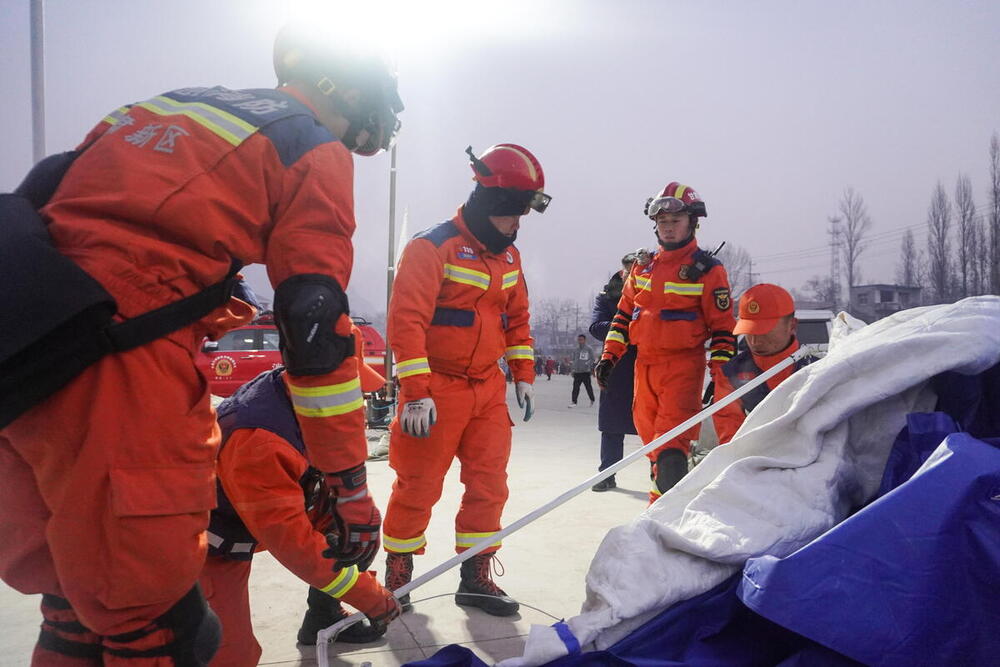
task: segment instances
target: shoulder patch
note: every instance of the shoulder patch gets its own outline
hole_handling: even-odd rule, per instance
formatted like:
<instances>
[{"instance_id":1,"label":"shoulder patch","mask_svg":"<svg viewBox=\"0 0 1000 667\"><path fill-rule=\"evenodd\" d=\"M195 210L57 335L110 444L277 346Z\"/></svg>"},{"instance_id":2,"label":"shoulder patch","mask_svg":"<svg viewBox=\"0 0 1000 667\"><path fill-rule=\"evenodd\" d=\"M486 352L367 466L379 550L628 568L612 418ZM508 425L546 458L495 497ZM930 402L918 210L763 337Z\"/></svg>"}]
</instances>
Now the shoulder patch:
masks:
<instances>
[{"instance_id":1,"label":"shoulder patch","mask_svg":"<svg viewBox=\"0 0 1000 667\"><path fill-rule=\"evenodd\" d=\"M731 306L731 302L729 289L725 287L713 289L713 293L714 303L718 310L723 311L728 311Z\"/></svg>"},{"instance_id":2,"label":"shoulder patch","mask_svg":"<svg viewBox=\"0 0 1000 667\"><path fill-rule=\"evenodd\" d=\"M414 235L412 239L424 239L429 241L436 247L440 247L449 239L459 235L459 229L449 220Z\"/></svg>"}]
</instances>

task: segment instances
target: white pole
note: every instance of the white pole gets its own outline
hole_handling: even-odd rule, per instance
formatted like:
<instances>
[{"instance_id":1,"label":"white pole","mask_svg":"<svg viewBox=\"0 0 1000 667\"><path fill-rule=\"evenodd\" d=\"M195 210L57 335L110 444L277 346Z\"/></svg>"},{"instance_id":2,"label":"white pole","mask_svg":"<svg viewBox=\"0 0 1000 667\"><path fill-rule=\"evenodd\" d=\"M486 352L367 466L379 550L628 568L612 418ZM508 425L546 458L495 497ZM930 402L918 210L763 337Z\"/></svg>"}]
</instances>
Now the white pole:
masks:
<instances>
[{"instance_id":1,"label":"white pole","mask_svg":"<svg viewBox=\"0 0 1000 667\"><path fill-rule=\"evenodd\" d=\"M44 0L32 0L30 7L30 18L31 40L30 45L31 67L33 160L35 164L46 156L45 142L44 62Z\"/></svg>"},{"instance_id":2,"label":"white pole","mask_svg":"<svg viewBox=\"0 0 1000 667\"><path fill-rule=\"evenodd\" d=\"M397 146L394 142L390 152L389 214L389 221L387 251L387 272L386 313L388 313L389 301L391 297L396 261L395 224L396 192L396 172ZM386 380L386 397L391 400L394 395L394 387L392 381L392 355L389 338L388 329L385 333L386 347L383 374Z\"/></svg>"},{"instance_id":3,"label":"white pole","mask_svg":"<svg viewBox=\"0 0 1000 667\"><path fill-rule=\"evenodd\" d=\"M442 563L393 592L397 599L435 578L444 572L478 554L501 539L527 525L599 482L614 474L644 455L703 421L791 365L811 351L803 346L793 354L733 392L609 467L584 481L551 501L527 514L497 533L477 542L474 546ZM318 632L316 641L317 659L320 667L327 667L326 644L345 628L364 619L364 614L358 612Z\"/></svg>"}]
</instances>

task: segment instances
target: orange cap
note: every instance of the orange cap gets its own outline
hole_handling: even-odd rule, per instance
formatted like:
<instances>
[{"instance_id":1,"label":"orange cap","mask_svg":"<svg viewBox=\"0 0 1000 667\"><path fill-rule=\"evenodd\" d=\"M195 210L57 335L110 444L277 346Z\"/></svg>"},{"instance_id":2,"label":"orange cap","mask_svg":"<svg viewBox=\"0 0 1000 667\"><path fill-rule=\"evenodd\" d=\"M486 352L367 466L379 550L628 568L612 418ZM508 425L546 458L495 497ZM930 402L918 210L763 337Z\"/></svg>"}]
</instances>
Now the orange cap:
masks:
<instances>
[{"instance_id":1,"label":"orange cap","mask_svg":"<svg viewBox=\"0 0 1000 667\"><path fill-rule=\"evenodd\" d=\"M385 384L385 378L364 361L364 345L362 332L357 327L352 325L352 332L355 338L355 354L358 364L360 380L362 392L367 393L374 392L382 388Z\"/></svg>"},{"instance_id":2,"label":"orange cap","mask_svg":"<svg viewBox=\"0 0 1000 667\"><path fill-rule=\"evenodd\" d=\"M786 290L779 286L772 284L763 283L752 286L741 296L739 304L739 318L733 330L734 335L747 334L763 335L770 332L782 317L794 314L795 310L794 300Z\"/></svg>"}]
</instances>

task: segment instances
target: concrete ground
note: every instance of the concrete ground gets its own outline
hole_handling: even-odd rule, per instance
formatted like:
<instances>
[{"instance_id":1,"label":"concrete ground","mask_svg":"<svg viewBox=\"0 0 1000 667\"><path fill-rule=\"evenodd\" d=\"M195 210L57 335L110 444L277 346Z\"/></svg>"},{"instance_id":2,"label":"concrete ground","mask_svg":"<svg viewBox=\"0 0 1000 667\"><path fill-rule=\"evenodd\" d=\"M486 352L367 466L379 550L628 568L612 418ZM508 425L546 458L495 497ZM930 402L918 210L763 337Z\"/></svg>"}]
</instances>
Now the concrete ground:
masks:
<instances>
[{"instance_id":1,"label":"concrete ground","mask_svg":"<svg viewBox=\"0 0 1000 667\"><path fill-rule=\"evenodd\" d=\"M649 465L642 459L617 474L618 490L602 493L586 491L506 539L498 556L506 572L496 581L523 606L517 616L495 618L475 609L455 606L452 595L458 586L457 567L413 592L414 609L392 624L386 636L371 645L330 644L328 655L332 666L362 665L391 666L428 657L446 644L465 644L488 664L521 654L531 624L547 624L578 613L585 595L584 578L594 552L609 528L627 522L646 507L649 484ZM542 376L536 384L536 416L524 425L510 389L507 394L515 424L509 474L510 497L503 517L507 525L596 473L599 457L596 404L591 408L584 394L578 407L569 408L571 377L554 375L549 382ZM283 569L268 553L255 556L250 591L255 632L263 648L262 665L315 665L315 648L297 646L295 636L305 609L306 585ZM27 665L37 634L39 596L22 596L0 583L0 665ZM427 534L427 554L416 559L415 576L454 555L454 517L462 493L457 463L448 474L442 499L435 508ZM380 507L385 507L394 475L386 461L369 461L369 484ZM636 436L626 436L626 455L642 445ZM382 577L384 558L380 556L373 567Z\"/></svg>"}]
</instances>

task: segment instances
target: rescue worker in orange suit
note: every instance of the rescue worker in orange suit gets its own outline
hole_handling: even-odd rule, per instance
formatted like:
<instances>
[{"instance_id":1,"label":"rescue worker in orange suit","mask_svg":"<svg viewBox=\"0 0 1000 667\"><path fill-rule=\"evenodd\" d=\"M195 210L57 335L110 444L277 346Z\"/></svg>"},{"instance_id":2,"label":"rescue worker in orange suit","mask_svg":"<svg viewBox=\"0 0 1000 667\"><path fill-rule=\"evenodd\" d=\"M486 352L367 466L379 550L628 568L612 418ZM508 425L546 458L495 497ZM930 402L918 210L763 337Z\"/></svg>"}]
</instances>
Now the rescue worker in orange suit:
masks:
<instances>
[{"instance_id":1,"label":"rescue worker in orange suit","mask_svg":"<svg viewBox=\"0 0 1000 667\"><path fill-rule=\"evenodd\" d=\"M790 293L776 285L763 283L752 286L741 297L739 303L739 317L734 329L734 335L744 335L748 349L740 351L722 367L722 373L714 378L714 400L718 401L798 351L799 345L796 335L795 303ZM806 356L724 408L712 416L720 444L728 444L747 416L771 391L798 369L815 361L815 357Z\"/></svg>"},{"instance_id":2,"label":"rescue worker in orange suit","mask_svg":"<svg viewBox=\"0 0 1000 667\"><path fill-rule=\"evenodd\" d=\"M206 558L209 512L215 505L215 458L220 436L205 381L193 362L200 343L250 319L254 309L209 285L227 285L234 265L263 263L276 290L274 306L292 404L309 461L321 472L334 499L338 528L327 567L366 569L379 548L380 515L366 489L364 414L345 292L353 263L353 152L370 156L387 147L398 128L399 101L394 73L376 57L348 51L287 28L274 43L278 89L187 88L170 92L110 113L91 131L58 184L37 182L53 175L47 160L20 191L42 212L55 249L109 292L118 312L93 336L102 356L18 415L0 431L0 573L7 584L25 594L42 593L43 624L32 662L37 665L206 665L218 646L219 625L197 583ZM37 334L77 341L61 329ZM43 287L48 266L35 266ZM4 409L18 397L4 393ZM192 318L210 295L209 308Z\"/></svg>"},{"instance_id":3,"label":"rescue worker in orange suit","mask_svg":"<svg viewBox=\"0 0 1000 667\"><path fill-rule=\"evenodd\" d=\"M247 383L218 407L217 414L223 437L218 464L218 506L212 513L208 530L209 554L199 580L208 602L222 624L222 642L211 664L220 667L253 667L262 655L251 624L248 585L253 553L266 549L284 566L309 584L308 608L297 638L301 644L315 645L317 632L348 616L341 606L341 600L367 614L370 623L352 625L339 634L336 641L359 643L374 641L386 631L385 619L399 612L395 596L380 585L373 574L354 565L331 571L326 533L340 534L324 474L309 464L301 431L294 415L284 368L276 368ZM356 357L361 374L361 390L367 394L383 387L384 379L364 362L359 344ZM362 333L355 328L353 333L360 342Z\"/></svg>"},{"instance_id":4,"label":"rescue worker in orange suit","mask_svg":"<svg viewBox=\"0 0 1000 667\"><path fill-rule=\"evenodd\" d=\"M389 461L396 475L383 526L387 586L394 591L411 580L414 554L424 554L431 509L440 497L445 475L455 457L460 461L464 494L455 522L458 553L497 533L508 493L506 468L511 448L511 422L505 399L506 385L497 360L504 356L513 372L517 404L525 409L524 421L528 421L533 413L534 351L529 329L528 294L515 241L521 218L531 210L543 212L551 199L543 193L544 177L540 163L528 150L513 144L497 144L477 158L468 148L476 186L453 219L416 235L406 246L398 267L388 314L388 331L400 384L400 413L391 425ZM515 614L520 606L492 581L491 562L500 542L462 564L456 604L475 606L494 616ZM400 598L405 611L409 605L408 594Z\"/></svg>"},{"instance_id":5,"label":"rescue worker in orange suit","mask_svg":"<svg viewBox=\"0 0 1000 667\"><path fill-rule=\"evenodd\" d=\"M699 248L695 238L699 218L707 216L704 202L693 188L673 181L647 201L645 212L652 221L660 248L646 261L637 261L629 274L606 338L602 358L595 371L599 384L605 389L613 367L631 345L636 346L633 416L637 432L646 444L700 412L705 366L705 342L711 340L708 365L714 378L721 374L721 366L734 355L735 345L729 283L725 268L713 255ZM687 472L691 440L698 439L697 425L650 452L653 483L649 496L650 504L677 483Z\"/></svg>"}]
</instances>

